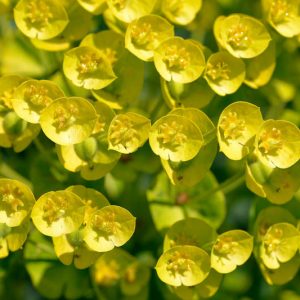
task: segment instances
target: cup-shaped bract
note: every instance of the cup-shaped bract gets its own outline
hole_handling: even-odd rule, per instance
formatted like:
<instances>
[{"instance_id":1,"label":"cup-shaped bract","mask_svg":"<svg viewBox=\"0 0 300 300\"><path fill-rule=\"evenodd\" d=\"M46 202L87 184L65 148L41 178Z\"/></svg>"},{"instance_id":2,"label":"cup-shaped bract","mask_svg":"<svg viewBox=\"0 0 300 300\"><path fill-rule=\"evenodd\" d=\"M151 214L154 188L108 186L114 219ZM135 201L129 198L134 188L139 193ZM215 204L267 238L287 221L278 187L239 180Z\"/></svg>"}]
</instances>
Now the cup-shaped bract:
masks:
<instances>
[{"instance_id":1,"label":"cup-shaped bract","mask_svg":"<svg viewBox=\"0 0 300 300\"><path fill-rule=\"evenodd\" d=\"M71 233L77 230L82 224L84 220L85 207L84 203L79 196L75 194L70 191L52 191L44 194L38 199L34 206L32 210L31 217L34 224L37 229L43 234L49 236L55 237Z\"/></svg>"},{"instance_id":2,"label":"cup-shaped bract","mask_svg":"<svg viewBox=\"0 0 300 300\"><path fill-rule=\"evenodd\" d=\"M5 117L0 116L0 146L7 148L13 147L15 152L20 152L24 150L40 132L40 126L36 124L30 124L25 121L18 116L14 111L10 111L3 116Z\"/></svg>"},{"instance_id":3,"label":"cup-shaped bract","mask_svg":"<svg viewBox=\"0 0 300 300\"><path fill-rule=\"evenodd\" d=\"M299 0L262 0L263 7L267 20L272 27L280 34L285 37L290 38L300 34L300 17Z\"/></svg>"},{"instance_id":4,"label":"cup-shaped bract","mask_svg":"<svg viewBox=\"0 0 300 300\"><path fill-rule=\"evenodd\" d=\"M221 47L224 48L234 56L240 58L252 58L261 54L267 48L269 43L271 39L270 35L264 25L258 20L250 16L242 14L233 14L226 17L217 19L217 25L215 25L214 32L216 40L220 43Z\"/></svg>"},{"instance_id":5,"label":"cup-shaped bract","mask_svg":"<svg viewBox=\"0 0 300 300\"><path fill-rule=\"evenodd\" d=\"M211 254L211 267L215 269L218 272L224 274L229 273L235 270L237 266L244 264L249 258L252 252L253 248L253 237L246 232L241 230L232 230L224 233L218 236L216 242L213 246Z\"/></svg>"},{"instance_id":6,"label":"cup-shaped bract","mask_svg":"<svg viewBox=\"0 0 300 300\"><path fill-rule=\"evenodd\" d=\"M227 94L232 94L236 92L242 84L245 78L245 65L242 59L233 56L227 52L223 51L212 54L208 59L204 77L209 85L213 90L216 93L221 96L225 96Z\"/></svg>"},{"instance_id":7,"label":"cup-shaped bract","mask_svg":"<svg viewBox=\"0 0 300 300\"><path fill-rule=\"evenodd\" d=\"M69 80L75 85L87 89L93 89L97 90L105 87L112 83L116 78L116 77L113 71L111 63L105 55L95 47L87 46L80 46L67 51L64 56L63 67L64 73Z\"/></svg>"},{"instance_id":8,"label":"cup-shaped bract","mask_svg":"<svg viewBox=\"0 0 300 300\"><path fill-rule=\"evenodd\" d=\"M186 25L192 22L195 18L197 14L200 10L202 6L202 0L187 0L183 1L179 0L162 0L161 3L161 10L164 15L173 23L180 25Z\"/></svg>"},{"instance_id":9,"label":"cup-shaped bract","mask_svg":"<svg viewBox=\"0 0 300 300\"><path fill-rule=\"evenodd\" d=\"M173 224L167 232L164 239L164 252L174 247L179 246L190 245L199 247L207 251L211 248L209 248L215 241L217 237L217 234L215 229L204 221L199 219L193 218L186 218L188 219L181 220Z\"/></svg>"},{"instance_id":10,"label":"cup-shaped bract","mask_svg":"<svg viewBox=\"0 0 300 300\"><path fill-rule=\"evenodd\" d=\"M251 152L254 144L255 136L259 130L263 120L259 107L250 103L242 101L238 101L231 104L224 109L220 116L217 128L217 132L220 149L227 157L233 160L240 160Z\"/></svg>"},{"instance_id":11,"label":"cup-shaped bract","mask_svg":"<svg viewBox=\"0 0 300 300\"><path fill-rule=\"evenodd\" d=\"M136 101L142 89L143 83L143 75L144 69L143 62L125 49L124 38L122 35L111 30L105 30L97 33L87 35L82 41L80 45L83 46L90 46L95 47L104 54L112 66L113 70L117 77L110 85L105 88L98 90L93 90L92 92L96 99L107 104L114 109L120 109L129 104L131 104Z\"/></svg>"},{"instance_id":12,"label":"cup-shaped bract","mask_svg":"<svg viewBox=\"0 0 300 300\"><path fill-rule=\"evenodd\" d=\"M0 114L4 112L6 112L12 109L13 109L12 102L12 101L14 97L14 93L16 89L20 84L26 80L26 79L20 76L16 75L8 75L0 77Z\"/></svg>"},{"instance_id":13,"label":"cup-shaped bract","mask_svg":"<svg viewBox=\"0 0 300 300\"><path fill-rule=\"evenodd\" d=\"M138 296L138 293L144 288L145 288L148 283L150 279L150 275L151 275L149 267L148 267L137 261L127 267L121 279L120 284L120 288L123 294L129 296Z\"/></svg>"},{"instance_id":14,"label":"cup-shaped bract","mask_svg":"<svg viewBox=\"0 0 300 300\"><path fill-rule=\"evenodd\" d=\"M202 249L198 247L189 245L182 246L177 246L170 249L163 253L160 257L157 263L155 268L157 272L158 277L164 282L172 286L193 286L198 284L204 281L207 277L209 273L210 269L210 259L208 254Z\"/></svg>"},{"instance_id":15,"label":"cup-shaped bract","mask_svg":"<svg viewBox=\"0 0 300 300\"><path fill-rule=\"evenodd\" d=\"M75 185L67 188L68 189L65 190L70 191L79 196L84 203L85 205L85 211L84 220L83 224L86 224L91 215L97 210L102 208L102 207L110 205L109 201L106 198L103 194L96 190L91 188L86 188L85 186L81 185Z\"/></svg>"},{"instance_id":16,"label":"cup-shaped bract","mask_svg":"<svg viewBox=\"0 0 300 300\"><path fill-rule=\"evenodd\" d=\"M107 3L109 8L114 16L118 19L124 22L129 23L142 16L150 14L154 8L157 0L107 0Z\"/></svg>"},{"instance_id":17,"label":"cup-shaped bract","mask_svg":"<svg viewBox=\"0 0 300 300\"><path fill-rule=\"evenodd\" d=\"M109 149L117 151L121 153L126 154L134 152L146 142L148 138L151 125L151 121L147 118L142 115L131 112L120 114L116 115L110 124L108 132Z\"/></svg>"},{"instance_id":18,"label":"cup-shaped bract","mask_svg":"<svg viewBox=\"0 0 300 300\"><path fill-rule=\"evenodd\" d=\"M190 120L191 120L197 125L201 132L203 136L203 145L200 150L198 154L191 160L186 162L182 162L178 165L174 164L170 161L162 159L162 164L170 179L173 184L191 187L195 185L202 180L207 173L212 164L217 153L217 149L218 145L216 137L216 130L214 125L207 115L201 111L197 109L191 108L179 108L171 111L170 114L186 116Z\"/></svg>"},{"instance_id":19,"label":"cup-shaped bract","mask_svg":"<svg viewBox=\"0 0 300 300\"><path fill-rule=\"evenodd\" d=\"M288 168L295 164L299 160L300 156L300 131L298 127L294 124L288 121L282 120L268 120L263 122L256 136L255 143L255 152L261 162L272 168L276 168L277 167L283 169Z\"/></svg>"},{"instance_id":20,"label":"cup-shaped bract","mask_svg":"<svg viewBox=\"0 0 300 300\"><path fill-rule=\"evenodd\" d=\"M63 5L57 0L49 0L45 1L41 0L20 0L17 4L14 10L14 18L17 26L21 32L30 38L36 38L41 40L45 40L53 38L61 33L65 28L69 22L68 15Z\"/></svg>"},{"instance_id":21,"label":"cup-shaped bract","mask_svg":"<svg viewBox=\"0 0 300 300\"><path fill-rule=\"evenodd\" d=\"M163 41L174 36L174 27L165 19L157 15L148 15L140 18L130 23L126 30L125 41L125 45L128 50L136 56L142 60L147 61L153 61L154 51L159 45Z\"/></svg>"},{"instance_id":22,"label":"cup-shaped bract","mask_svg":"<svg viewBox=\"0 0 300 300\"><path fill-rule=\"evenodd\" d=\"M20 249L24 244L27 238L28 233L30 229L30 218L26 218L19 226L13 227L8 226L4 224L0 224L0 259L8 256L10 251L14 252Z\"/></svg>"},{"instance_id":23,"label":"cup-shaped bract","mask_svg":"<svg viewBox=\"0 0 300 300\"><path fill-rule=\"evenodd\" d=\"M170 160L175 162L186 161L190 160L197 155L203 143L203 136L198 126L192 121L185 116L169 114L157 120L152 126L149 135L149 142L153 152L165 160Z\"/></svg>"},{"instance_id":24,"label":"cup-shaped bract","mask_svg":"<svg viewBox=\"0 0 300 300\"><path fill-rule=\"evenodd\" d=\"M219 288L221 284L223 277L223 275L217 272L213 269L211 269L208 276L204 281L197 285L190 287L182 286L176 287L172 289L174 292L180 299L185 300L197 299L197 300L210 298L215 295Z\"/></svg>"},{"instance_id":25,"label":"cup-shaped bract","mask_svg":"<svg viewBox=\"0 0 300 300\"><path fill-rule=\"evenodd\" d=\"M123 245L130 239L133 234L135 230L135 226L136 222L135 217L127 210L119 206L109 205L95 211L90 217L84 230L83 235L83 239L92 250L100 252L104 252L109 251L116 247L119 247Z\"/></svg>"},{"instance_id":26,"label":"cup-shaped bract","mask_svg":"<svg viewBox=\"0 0 300 300\"><path fill-rule=\"evenodd\" d=\"M0 223L5 224L10 227L15 227L20 225L24 221L26 217L30 215L31 210L35 203L35 198L32 192L28 186L21 182L13 179L0 178Z\"/></svg>"},{"instance_id":27,"label":"cup-shaped bract","mask_svg":"<svg viewBox=\"0 0 300 300\"><path fill-rule=\"evenodd\" d=\"M124 275L128 267L135 263L136 259L123 249L119 248L114 248L113 250L102 254L98 259L92 268L92 275L95 282L99 285L108 287L111 286L115 286L118 282Z\"/></svg>"},{"instance_id":28,"label":"cup-shaped bract","mask_svg":"<svg viewBox=\"0 0 300 300\"><path fill-rule=\"evenodd\" d=\"M63 97L54 101L41 112L40 123L43 131L47 137L57 144L62 145L70 145L82 142L91 135L95 127L97 120L96 111L92 103L85 99L80 97Z\"/></svg>"},{"instance_id":29,"label":"cup-shaped bract","mask_svg":"<svg viewBox=\"0 0 300 300\"><path fill-rule=\"evenodd\" d=\"M106 0L77 0L80 5L89 12L95 15L98 15L102 13L107 7Z\"/></svg>"},{"instance_id":30,"label":"cup-shaped bract","mask_svg":"<svg viewBox=\"0 0 300 300\"><path fill-rule=\"evenodd\" d=\"M28 80L23 83L15 90L14 97L12 103L14 111L23 119L30 123L39 123L40 115L44 108L50 105L56 99L64 97L64 93L54 82L47 80Z\"/></svg>"},{"instance_id":31,"label":"cup-shaped bract","mask_svg":"<svg viewBox=\"0 0 300 300\"><path fill-rule=\"evenodd\" d=\"M189 107L202 108L209 104L209 103L213 98L215 94L204 79L200 78L188 84L177 83L173 81L168 82L161 77L161 88L163 97L166 103L171 109L179 107Z\"/></svg>"},{"instance_id":32,"label":"cup-shaped bract","mask_svg":"<svg viewBox=\"0 0 300 300\"><path fill-rule=\"evenodd\" d=\"M74 231L76 232L66 235L58 236L53 238L54 249L57 256L62 263L66 265L70 265L73 263L77 269L85 269L91 266L96 261L100 254L97 252L90 250L86 244L82 239L80 231Z\"/></svg>"},{"instance_id":33,"label":"cup-shaped bract","mask_svg":"<svg viewBox=\"0 0 300 300\"><path fill-rule=\"evenodd\" d=\"M266 233L263 238L262 243L259 248L260 250L259 254L262 261L267 268L272 269L278 269L281 263L285 263L291 260L296 254L299 248L300 234L296 227L291 224L287 223L278 223L269 227Z\"/></svg>"},{"instance_id":34,"label":"cup-shaped bract","mask_svg":"<svg viewBox=\"0 0 300 300\"><path fill-rule=\"evenodd\" d=\"M203 72L205 68L205 58L202 49L197 44L190 40L185 40L179 37L174 37L166 40L162 42L159 46L154 52L154 63L157 70L162 77L167 81L173 81L181 83L189 83L194 81L200 77Z\"/></svg>"},{"instance_id":35,"label":"cup-shaped bract","mask_svg":"<svg viewBox=\"0 0 300 300\"><path fill-rule=\"evenodd\" d=\"M271 79L276 66L276 62L275 43L271 40L267 49L261 54L251 59L244 60L246 67L246 75L244 83L252 88L257 89L267 84Z\"/></svg>"},{"instance_id":36,"label":"cup-shaped bract","mask_svg":"<svg viewBox=\"0 0 300 300\"><path fill-rule=\"evenodd\" d=\"M246 184L249 189L254 193L261 197L266 197L271 203L278 204L284 204L290 201L300 187L300 180L299 176L300 168L300 161L291 167L286 169L272 168L264 164L259 161L257 161L250 164L246 164Z\"/></svg>"}]
</instances>

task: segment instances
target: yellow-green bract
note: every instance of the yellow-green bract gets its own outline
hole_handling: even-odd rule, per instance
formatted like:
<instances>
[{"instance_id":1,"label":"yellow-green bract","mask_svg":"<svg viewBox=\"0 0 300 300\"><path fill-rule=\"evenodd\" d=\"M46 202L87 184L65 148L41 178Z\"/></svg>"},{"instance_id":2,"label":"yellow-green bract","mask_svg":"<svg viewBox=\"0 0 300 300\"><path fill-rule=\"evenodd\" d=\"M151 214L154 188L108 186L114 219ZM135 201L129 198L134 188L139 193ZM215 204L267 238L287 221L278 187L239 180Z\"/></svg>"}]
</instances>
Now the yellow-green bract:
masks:
<instances>
[{"instance_id":1,"label":"yellow-green bract","mask_svg":"<svg viewBox=\"0 0 300 300\"><path fill-rule=\"evenodd\" d=\"M237 58L224 51L212 54L208 59L204 77L207 81L210 87L218 94L222 96L236 92L242 84L245 78L245 65L243 61L239 58Z\"/></svg>"},{"instance_id":2,"label":"yellow-green bract","mask_svg":"<svg viewBox=\"0 0 300 300\"><path fill-rule=\"evenodd\" d=\"M194 81L201 76L204 70L205 66L205 58L202 49L197 44L190 40L185 40L179 37L174 37L166 40L162 42L159 46L154 52L154 63L156 68L159 73L165 80L170 81L172 80L176 82L184 83L188 83Z\"/></svg>"},{"instance_id":3,"label":"yellow-green bract","mask_svg":"<svg viewBox=\"0 0 300 300\"><path fill-rule=\"evenodd\" d=\"M253 237L246 232L241 230L231 230L219 235L215 243L212 248L211 257L211 267L220 273L226 274L231 272L235 270L237 266L244 264L249 258L252 252L253 248Z\"/></svg>"},{"instance_id":4,"label":"yellow-green bract","mask_svg":"<svg viewBox=\"0 0 300 300\"><path fill-rule=\"evenodd\" d=\"M110 124L108 132L108 137L109 149L117 151L121 153L126 154L131 153L135 151L145 143L148 138L149 132L151 125L151 121L147 118L141 115L132 112L128 112L128 113L116 115Z\"/></svg>"},{"instance_id":5,"label":"yellow-green bract","mask_svg":"<svg viewBox=\"0 0 300 300\"><path fill-rule=\"evenodd\" d=\"M64 97L63 91L54 83L50 81L46 80L28 80L23 83L15 90L14 95L12 102L13 107L15 111L20 117L28 122L33 123L39 123L40 115L43 109L50 105L56 99Z\"/></svg>"},{"instance_id":6,"label":"yellow-green bract","mask_svg":"<svg viewBox=\"0 0 300 300\"><path fill-rule=\"evenodd\" d=\"M34 206L32 210L31 216L34 224L39 231L45 235L55 237L70 233L75 231L80 227L84 220L84 214L85 208L84 203L79 196L70 191L57 191L53 192L49 192L41 196L37 201Z\"/></svg>"},{"instance_id":7,"label":"yellow-green bract","mask_svg":"<svg viewBox=\"0 0 300 300\"><path fill-rule=\"evenodd\" d=\"M182 25L186 25L193 21L202 6L202 0L185 0L184 2L180 0L161 0L161 10L164 15L172 22L176 24Z\"/></svg>"},{"instance_id":8,"label":"yellow-green bract","mask_svg":"<svg viewBox=\"0 0 300 300\"><path fill-rule=\"evenodd\" d=\"M172 25L165 19L157 15L148 15L140 18L132 22L127 28L125 38L125 45L127 49L135 55L142 60L149 61L153 60L154 51L159 45L163 41L174 36L174 29Z\"/></svg>"},{"instance_id":9,"label":"yellow-green bract","mask_svg":"<svg viewBox=\"0 0 300 300\"><path fill-rule=\"evenodd\" d=\"M250 103L242 101L238 101L231 104L224 109L219 118L218 126L218 130L217 130L220 149L227 157L233 160L240 160L251 152L253 148L255 136L263 122L263 119L259 107Z\"/></svg>"},{"instance_id":10,"label":"yellow-green bract","mask_svg":"<svg viewBox=\"0 0 300 300\"><path fill-rule=\"evenodd\" d=\"M198 284L205 280L209 273L210 269L210 262L209 255L205 251L198 247L187 245L182 246L177 246L170 249L163 253L159 259L155 268L160 279L164 282L170 285L175 286L193 286Z\"/></svg>"},{"instance_id":11,"label":"yellow-green bract","mask_svg":"<svg viewBox=\"0 0 300 300\"><path fill-rule=\"evenodd\" d=\"M91 102L83 98L77 97L63 97L65 98L60 98L54 101L41 112L40 123L43 130L47 137L59 145L69 145L79 143L83 141L92 134L93 131L96 124L97 118L96 111Z\"/></svg>"},{"instance_id":12,"label":"yellow-green bract","mask_svg":"<svg viewBox=\"0 0 300 300\"><path fill-rule=\"evenodd\" d=\"M83 232L83 239L92 250L100 252L104 252L112 250L115 247L119 247L126 243L130 239L134 232L135 228L135 219L129 211L123 208L118 206L110 205L97 210L91 215Z\"/></svg>"},{"instance_id":13,"label":"yellow-green bract","mask_svg":"<svg viewBox=\"0 0 300 300\"><path fill-rule=\"evenodd\" d=\"M272 168L278 167L283 169L288 168L295 164L299 160L300 156L300 131L298 127L292 123L284 120L266 120L261 126L256 136L255 143L255 152L261 162Z\"/></svg>"},{"instance_id":14,"label":"yellow-green bract","mask_svg":"<svg viewBox=\"0 0 300 300\"><path fill-rule=\"evenodd\" d=\"M14 10L14 16L16 24L22 33L31 38L37 38L43 40L51 39L61 33L67 25L69 21L67 12L61 3L57 0L49 0L45 1L39 0L20 0Z\"/></svg>"},{"instance_id":15,"label":"yellow-green bract","mask_svg":"<svg viewBox=\"0 0 300 300\"><path fill-rule=\"evenodd\" d=\"M250 16L242 14L233 14L226 17L222 16L218 17L214 29L215 38L220 45L234 56L242 58L252 58L257 56L261 54L267 48L269 43L271 39L270 35L263 24L258 20Z\"/></svg>"},{"instance_id":16,"label":"yellow-green bract","mask_svg":"<svg viewBox=\"0 0 300 300\"><path fill-rule=\"evenodd\" d=\"M4 224L10 227L14 227L19 226L24 221L26 217L30 215L31 210L35 203L35 198L32 192L28 186L21 182L16 180L10 179L0 178L0 223Z\"/></svg>"}]
</instances>

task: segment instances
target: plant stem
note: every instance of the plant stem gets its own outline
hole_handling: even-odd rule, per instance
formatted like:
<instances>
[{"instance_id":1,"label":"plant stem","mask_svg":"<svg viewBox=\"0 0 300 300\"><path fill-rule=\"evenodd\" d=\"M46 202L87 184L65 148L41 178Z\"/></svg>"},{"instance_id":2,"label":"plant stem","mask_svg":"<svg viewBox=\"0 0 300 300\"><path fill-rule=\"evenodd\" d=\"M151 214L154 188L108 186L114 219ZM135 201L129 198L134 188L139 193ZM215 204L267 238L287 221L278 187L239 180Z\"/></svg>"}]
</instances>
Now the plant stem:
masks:
<instances>
[{"instance_id":1,"label":"plant stem","mask_svg":"<svg viewBox=\"0 0 300 300\"><path fill-rule=\"evenodd\" d=\"M99 300L108 300L106 296L102 293L94 280L93 277L91 270L91 267L90 269L90 279L92 284L93 290L96 296L96 299Z\"/></svg>"},{"instance_id":2,"label":"plant stem","mask_svg":"<svg viewBox=\"0 0 300 300\"><path fill-rule=\"evenodd\" d=\"M200 201L213 195L218 192L228 193L236 188L241 185L245 181L244 170L243 170L228 179L214 188L213 188L202 194L195 200ZM174 203L166 202L162 202L154 200L149 202L151 204L159 204L159 205L172 207L176 204Z\"/></svg>"}]
</instances>

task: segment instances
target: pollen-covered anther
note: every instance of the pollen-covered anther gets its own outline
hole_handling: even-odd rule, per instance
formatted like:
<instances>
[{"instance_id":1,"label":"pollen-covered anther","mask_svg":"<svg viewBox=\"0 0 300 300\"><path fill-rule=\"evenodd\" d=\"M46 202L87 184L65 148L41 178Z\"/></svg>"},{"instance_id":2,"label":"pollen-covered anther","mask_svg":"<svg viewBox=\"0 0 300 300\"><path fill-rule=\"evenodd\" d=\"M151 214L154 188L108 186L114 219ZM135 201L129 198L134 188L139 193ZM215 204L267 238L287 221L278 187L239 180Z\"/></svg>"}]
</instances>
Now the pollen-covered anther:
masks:
<instances>
[{"instance_id":1,"label":"pollen-covered anther","mask_svg":"<svg viewBox=\"0 0 300 300\"><path fill-rule=\"evenodd\" d=\"M175 71L180 71L185 69L189 66L190 62L190 55L187 50L183 47L179 47L175 45L170 45L172 46L167 47L163 60L166 65L168 69Z\"/></svg>"},{"instance_id":2,"label":"pollen-covered anther","mask_svg":"<svg viewBox=\"0 0 300 300\"><path fill-rule=\"evenodd\" d=\"M174 121L172 121L174 122L161 124L159 127L159 133L157 137L159 141L162 145L167 145L169 144L173 146L173 147L177 147L181 145L187 141L187 137L183 132L182 134L183 128L183 126Z\"/></svg>"},{"instance_id":3,"label":"pollen-covered anther","mask_svg":"<svg viewBox=\"0 0 300 300\"><path fill-rule=\"evenodd\" d=\"M229 74L230 76L230 70L228 66L229 65L224 62L218 62L218 63L214 65L212 64L208 64L207 68L206 73L211 79L215 81L220 80L228 80L230 79Z\"/></svg>"},{"instance_id":4,"label":"pollen-covered anther","mask_svg":"<svg viewBox=\"0 0 300 300\"><path fill-rule=\"evenodd\" d=\"M248 32L249 32L248 27L240 23L236 26L229 30L228 37L228 41L229 43L233 48L246 49L248 48L251 42Z\"/></svg>"},{"instance_id":5,"label":"pollen-covered anther","mask_svg":"<svg viewBox=\"0 0 300 300\"><path fill-rule=\"evenodd\" d=\"M151 24L147 23L143 23L138 25L133 25L131 30L131 34L132 42L137 45L142 46L144 46L150 43L154 43L153 42L157 36L157 33L152 30L152 28Z\"/></svg>"},{"instance_id":6,"label":"pollen-covered anther","mask_svg":"<svg viewBox=\"0 0 300 300\"><path fill-rule=\"evenodd\" d=\"M54 17L49 6L46 1L42 1L32 0L34 1L30 1L27 5L27 22L33 27L43 27L47 25L53 18Z\"/></svg>"},{"instance_id":7,"label":"pollen-covered anther","mask_svg":"<svg viewBox=\"0 0 300 300\"><path fill-rule=\"evenodd\" d=\"M46 107L47 106L52 102L52 100L48 95L49 90L42 86L39 86L39 87L32 85L26 88L25 95L24 95L26 99L28 99L33 105L38 106Z\"/></svg>"},{"instance_id":8,"label":"pollen-covered anther","mask_svg":"<svg viewBox=\"0 0 300 300\"><path fill-rule=\"evenodd\" d=\"M264 154L276 154L277 151L281 149L283 144L282 141L282 134L280 130L274 127L271 130L267 131L266 130L261 134L258 146L260 151Z\"/></svg>"},{"instance_id":9,"label":"pollen-covered anther","mask_svg":"<svg viewBox=\"0 0 300 300\"><path fill-rule=\"evenodd\" d=\"M190 261L186 255L187 254L182 253L178 251L175 251L171 258L168 261L167 268L166 266L167 271L174 275L174 276L179 273L179 274L184 275L184 273L191 270L191 266Z\"/></svg>"},{"instance_id":10,"label":"pollen-covered anther","mask_svg":"<svg viewBox=\"0 0 300 300\"><path fill-rule=\"evenodd\" d=\"M284 232L280 229L276 228L273 235L268 236L268 240L267 238L264 242L265 248L268 253L272 253L272 252L276 251L280 243L283 233Z\"/></svg>"},{"instance_id":11,"label":"pollen-covered anther","mask_svg":"<svg viewBox=\"0 0 300 300\"><path fill-rule=\"evenodd\" d=\"M242 136L245 129L245 121L238 118L238 117L237 113L233 111L234 112L228 112L228 114L222 118L222 119L220 123L220 127L223 131L224 137L226 139L230 139L234 140Z\"/></svg>"},{"instance_id":12,"label":"pollen-covered anther","mask_svg":"<svg viewBox=\"0 0 300 300\"><path fill-rule=\"evenodd\" d=\"M43 212L44 210L43 219L49 224L50 224L58 220L65 215L66 211L68 207L67 201L62 197L58 197L54 199L50 198L49 198L43 206Z\"/></svg>"},{"instance_id":13,"label":"pollen-covered anther","mask_svg":"<svg viewBox=\"0 0 300 300\"><path fill-rule=\"evenodd\" d=\"M12 89L4 91L0 97L0 106L2 102L3 103L5 107L10 108L8 109L12 109L13 108L12 103L12 99L16 88L12 88Z\"/></svg>"},{"instance_id":14,"label":"pollen-covered anther","mask_svg":"<svg viewBox=\"0 0 300 300\"><path fill-rule=\"evenodd\" d=\"M136 139L138 140L139 139L139 135L137 131L133 127L133 123L129 120L123 119L121 120L115 120L113 124L111 124L112 133L110 136L110 141L113 146L119 145L120 144L124 146L126 148L132 141Z\"/></svg>"},{"instance_id":15,"label":"pollen-covered anther","mask_svg":"<svg viewBox=\"0 0 300 300\"><path fill-rule=\"evenodd\" d=\"M79 60L77 68L77 70L81 76L86 74L95 72L103 62L103 59L95 54L96 53L90 53L88 54L84 54L79 56Z\"/></svg>"},{"instance_id":16,"label":"pollen-covered anther","mask_svg":"<svg viewBox=\"0 0 300 300\"><path fill-rule=\"evenodd\" d=\"M93 221L93 227L96 229L100 228L109 235L111 234L115 234L120 227L121 227L119 223L115 221L115 214L112 212L108 212L110 213L107 213L103 216L95 215Z\"/></svg>"},{"instance_id":17,"label":"pollen-covered anther","mask_svg":"<svg viewBox=\"0 0 300 300\"><path fill-rule=\"evenodd\" d=\"M105 48L103 51L103 53L106 57L111 65L115 65L114 64L117 60L117 51L111 48Z\"/></svg>"},{"instance_id":18,"label":"pollen-covered anther","mask_svg":"<svg viewBox=\"0 0 300 300\"><path fill-rule=\"evenodd\" d=\"M282 22L284 22L290 15L289 10L290 6L286 0L273 0L270 9L270 16L273 21L277 23Z\"/></svg>"},{"instance_id":19,"label":"pollen-covered anther","mask_svg":"<svg viewBox=\"0 0 300 300\"><path fill-rule=\"evenodd\" d=\"M5 186L0 189L0 195L2 195L1 200L5 207L5 209L9 215L13 213L18 211L19 208L24 206L24 203L22 199L23 195L23 192L17 187L13 187L8 184L5 185Z\"/></svg>"},{"instance_id":20,"label":"pollen-covered anther","mask_svg":"<svg viewBox=\"0 0 300 300\"><path fill-rule=\"evenodd\" d=\"M66 107L67 108L61 107L57 108L54 114L54 119L53 126L56 127L57 130L64 130L75 123L77 119L79 112L79 111L78 107L73 104L71 104Z\"/></svg>"},{"instance_id":21,"label":"pollen-covered anther","mask_svg":"<svg viewBox=\"0 0 300 300\"><path fill-rule=\"evenodd\" d=\"M214 246L214 249L220 256L225 255L225 256L232 251L234 247L238 246L238 243L234 241L231 237L224 237L221 239L217 239L217 240Z\"/></svg>"}]
</instances>

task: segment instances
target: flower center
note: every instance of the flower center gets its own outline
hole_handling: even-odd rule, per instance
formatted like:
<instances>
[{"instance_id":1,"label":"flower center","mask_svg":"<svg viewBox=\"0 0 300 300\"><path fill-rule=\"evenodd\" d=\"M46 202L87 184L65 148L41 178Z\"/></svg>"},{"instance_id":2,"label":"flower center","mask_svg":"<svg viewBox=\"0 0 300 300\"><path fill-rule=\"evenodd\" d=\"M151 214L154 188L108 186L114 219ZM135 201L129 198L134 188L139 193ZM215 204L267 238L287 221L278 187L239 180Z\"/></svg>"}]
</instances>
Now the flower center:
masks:
<instances>
[{"instance_id":1,"label":"flower center","mask_svg":"<svg viewBox=\"0 0 300 300\"><path fill-rule=\"evenodd\" d=\"M230 70L228 64L222 61L223 62L218 62L215 64L213 64L209 63L207 67L206 73L213 81L224 80L229 80L230 78Z\"/></svg>"},{"instance_id":2,"label":"flower center","mask_svg":"<svg viewBox=\"0 0 300 300\"><path fill-rule=\"evenodd\" d=\"M286 0L273 0L271 5L270 12L270 18L276 23L278 23L286 21L286 19L290 17L290 11L289 13L290 7L290 6Z\"/></svg>"},{"instance_id":3,"label":"flower center","mask_svg":"<svg viewBox=\"0 0 300 300\"><path fill-rule=\"evenodd\" d=\"M171 258L168 260L166 269L167 269L168 273L169 271L175 278L176 274L179 274L183 276L186 272L191 270L191 262L189 258L183 253L178 252L180 251L175 251Z\"/></svg>"},{"instance_id":4,"label":"flower center","mask_svg":"<svg viewBox=\"0 0 300 300\"><path fill-rule=\"evenodd\" d=\"M260 139L258 145L259 150L265 155L275 155L279 151L278 150L282 149L283 144L282 139L282 134L280 130L274 127L271 130L267 131L266 130L261 134Z\"/></svg>"},{"instance_id":5,"label":"flower center","mask_svg":"<svg viewBox=\"0 0 300 300\"><path fill-rule=\"evenodd\" d=\"M250 45L251 42L249 36L248 31L249 33L248 27L240 23L239 24L229 30L228 35L228 42L233 48L238 49L247 49Z\"/></svg>"},{"instance_id":6,"label":"flower center","mask_svg":"<svg viewBox=\"0 0 300 300\"><path fill-rule=\"evenodd\" d=\"M139 135L136 129L133 128L134 124L128 119L122 118L122 120L117 119L111 124L111 128L112 132L110 136L110 141L113 146L122 145L123 145L126 150L135 140L138 141L139 139Z\"/></svg>"},{"instance_id":7,"label":"flower center","mask_svg":"<svg viewBox=\"0 0 300 300\"><path fill-rule=\"evenodd\" d=\"M43 212L44 210L43 218L49 225L54 222L65 216L68 205L67 201L61 196L56 196L54 200L54 198L48 198L46 202L43 206Z\"/></svg>"},{"instance_id":8,"label":"flower center","mask_svg":"<svg viewBox=\"0 0 300 300\"><path fill-rule=\"evenodd\" d=\"M231 140L235 140L242 136L245 129L245 121L238 118L238 116L236 112L228 112L228 114L227 115L222 117L219 127L222 129L223 133L225 139Z\"/></svg>"},{"instance_id":9,"label":"flower center","mask_svg":"<svg viewBox=\"0 0 300 300\"><path fill-rule=\"evenodd\" d=\"M25 95L25 99L32 103L34 106L45 107L49 105L52 101L52 100L48 95L48 89L43 86L38 86L30 85L30 86L26 88Z\"/></svg>"},{"instance_id":10,"label":"flower center","mask_svg":"<svg viewBox=\"0 0 300 300\"><path fill-rule=\"evenodd\" d=\"M2 209L6 211L7 215L10 215L18 211L20 207L24 207L24 203L23 201L24 193L19 189L21 188L11 186L10 184L6 184L6 185L0 188L1 202Z\"/></svg>"},{"instance_id":11,"label":"flower center","mask_svg":"<svg viewBox=\"0 0 300 300\"><path fill-rule=\"evenodd\" d=\"M80 112L78 107L76 105L69 103L71 104L66 105L66 107L59 107L55 110L54 115L54 121L52 125L57 129L57 131L65 130L71 126L74 125Z\"/></svg>"},{"instance_id":12,"label":"flower center","mask_svg":"<svg viewBox=\"0 0 300 300\"><path fill-rule=\"evenodd\" d=\"M54 17L49 5L47 5L47 1L35 0L31 0L27 5L26 10L26 14L27 16L25 20L28 24L29 27L33 27L42 30Z\"/></svg>"},{"instance_id":13,"label":"flower center","mask_svg":"<svg viewBox=\"0 0 300 300\"><path fill-rule=\"evenodd\" d=\"M80 75L87 75L87 74L96 72L99 68L103 62L103 61L102 57L100 57L95 53L91 53L87 54L84 54L79 56L79 60L77 66L77 70Z\"/></svg>"},{"instance_id":14,"label":"flower center","mask_svg":"<svg viewBox=\"0 0 300 300\"><path fill-rule=\"evenodd\" d=\"M151 43L153 43L157 35L157 33L152 31L152 27L151 24L147 23L143 23L141 24L132 26L131 36L132 38L132 42L138 46L145 47Z\"/></svg>"},{"instance_id":15,"label":"flower center","mask_svg":"<svg viewBox=\"0 0 300 300\"><path fill-rule=\"evenodd\" d=\"M183 47L179 47L175 45L174 45L167 47L163 60L169 70L176 72L179 72L185 69L189 66L190 62L190 56L187 50Z\"/></svg>"}]
</instances>

